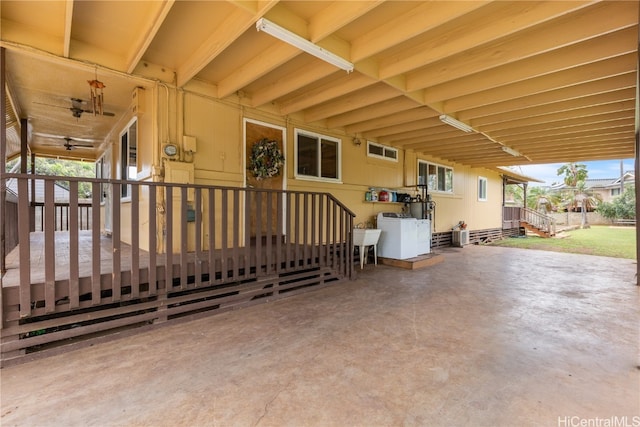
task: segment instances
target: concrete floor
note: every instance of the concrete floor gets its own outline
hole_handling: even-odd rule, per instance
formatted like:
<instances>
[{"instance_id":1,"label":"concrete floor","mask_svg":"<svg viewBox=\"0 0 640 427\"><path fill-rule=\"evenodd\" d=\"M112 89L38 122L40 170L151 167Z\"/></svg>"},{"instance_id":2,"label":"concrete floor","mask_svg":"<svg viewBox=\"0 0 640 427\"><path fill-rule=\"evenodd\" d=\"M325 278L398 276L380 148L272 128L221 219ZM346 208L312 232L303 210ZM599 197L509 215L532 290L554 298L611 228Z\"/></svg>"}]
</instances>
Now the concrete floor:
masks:
<instances>
[{"instance_id":1,"label":"concrete floor","mask_svg":"<svg viewBox=\"0 0 640 427\"><path fill-rule=\"evenodd\" d=\"M640 425L639 288L635 286L635 261L507 248L471 246L444 250L445 261L425 269L412 271L368 264L357 280L283 300L176 325L1 370L1 426L319 426L524 426L528 425L569 426L620 420L634 426Z\"/></svg>"}]
</instances>

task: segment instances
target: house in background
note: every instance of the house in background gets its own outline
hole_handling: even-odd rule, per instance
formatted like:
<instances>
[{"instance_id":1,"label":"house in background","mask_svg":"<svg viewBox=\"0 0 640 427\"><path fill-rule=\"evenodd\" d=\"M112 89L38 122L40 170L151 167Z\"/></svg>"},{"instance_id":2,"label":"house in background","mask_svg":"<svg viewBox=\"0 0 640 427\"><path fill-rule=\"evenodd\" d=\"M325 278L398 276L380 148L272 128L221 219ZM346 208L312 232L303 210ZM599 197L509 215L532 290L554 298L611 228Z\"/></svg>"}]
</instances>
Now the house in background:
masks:
<instances>
[{"instance_id":1,"label":"house in background","mask_svg":"<svg viewBox=\"0 0 640 427\"><path fill-rule=\"evenodd\" d=\"M586 189L598 195L600 200L603 202L611 202L613 199L622 194L622 188L626 189L635 186L635 174L632 172L625 172L622 177L612 178L587 179L584 181ZM567 188L566 184L562 183L550 187L552 191L560 192Z\"/></svg>"},{"instance_id":2,"label":"house in background","mask_svg":"<svg viewBox=\"0 0 640 427\"><path fill-rule=\"evenodd\" d=\"M463 220L468 225L471 241L520 231L521 212L504 208L504 185L531 180L501 166L634 156L637 65L638 4L634 2L559 3L483 2L124 2L3 1L1 37L3 108L2 157L55 156L96 161L97 176L92 185L92 230L78 230L77 199L70 199L69 264L55 265L54 205L54 180L37 176L12 176L18 181L16 213L31 211L27 192L32 182L42 182L45 196L44 266L31 265L28 254L36 236L28 230L28 218L16 214L19 260L3 276L3 355L45 343L136 324L161 322L210 310L223 310L270 300L353 277L352 227L375 222L379 213L407 210L405 203L367 200L367 191L430 197L433 246L452 244L451 228ZM263 179L250 173L255 143L273 141L286 160L275 175ZM49 322L54 315L61 320L55 332L32 336L36 322ZM71 194L81 180L69 178Z\"/></svg>"}]
</instances>

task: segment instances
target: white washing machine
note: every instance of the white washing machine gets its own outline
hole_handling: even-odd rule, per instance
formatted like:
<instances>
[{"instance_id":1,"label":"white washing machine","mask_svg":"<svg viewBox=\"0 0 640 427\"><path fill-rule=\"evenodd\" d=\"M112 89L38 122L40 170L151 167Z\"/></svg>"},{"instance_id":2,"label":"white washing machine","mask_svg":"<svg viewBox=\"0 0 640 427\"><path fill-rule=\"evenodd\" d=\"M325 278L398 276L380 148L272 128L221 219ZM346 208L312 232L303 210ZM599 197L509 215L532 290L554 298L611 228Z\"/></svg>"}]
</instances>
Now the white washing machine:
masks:
<instances>
[{"instance_id":1,"label":"white washing machine","mask_svg":"<svg viewBox=\"0 0 640 427\"><path fill-rule=\"evenodd\" d=\"M380 212L377 217L377 228L382 230L377 246L378 256L386 258L399 259L401 260L415 257L419 254L418 235L418 220L405 213L385 212Z\"/></svg>"}]
</instances>

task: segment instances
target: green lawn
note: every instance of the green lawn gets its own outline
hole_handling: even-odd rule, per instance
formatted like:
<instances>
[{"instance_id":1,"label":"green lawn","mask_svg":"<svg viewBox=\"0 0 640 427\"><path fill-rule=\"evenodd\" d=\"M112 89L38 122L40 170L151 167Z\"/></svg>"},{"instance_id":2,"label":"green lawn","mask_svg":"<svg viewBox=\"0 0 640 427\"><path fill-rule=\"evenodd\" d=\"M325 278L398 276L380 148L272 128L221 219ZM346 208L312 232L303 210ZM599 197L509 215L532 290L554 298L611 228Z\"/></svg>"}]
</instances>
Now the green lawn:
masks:
<instances>
[{"instance_id":1,"label":"green lawn","mask_svg":"<svg viewBox=\"0 0 640 427\"><path fill-rule=\"evenodd\" d=\"M636 229L631 227L592 226L588 229L579 229L560 233L556 238L543 238L535 236L528 236L524 238L509 238L491 243L494 246L512 247L575 253L623 258L636 259Z\"/></svg>"}]
</instances>

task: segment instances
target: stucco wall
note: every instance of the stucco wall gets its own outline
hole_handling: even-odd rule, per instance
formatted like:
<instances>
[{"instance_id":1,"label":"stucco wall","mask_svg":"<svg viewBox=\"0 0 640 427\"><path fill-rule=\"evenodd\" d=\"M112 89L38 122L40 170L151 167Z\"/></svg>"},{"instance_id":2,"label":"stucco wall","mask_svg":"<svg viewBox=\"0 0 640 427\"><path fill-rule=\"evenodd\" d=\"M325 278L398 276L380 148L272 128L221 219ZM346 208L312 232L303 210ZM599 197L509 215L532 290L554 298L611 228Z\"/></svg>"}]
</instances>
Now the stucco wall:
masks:
<instances>
[{"instance_id":1,"label":"stucco wall","mask_svg":"<svg viewBox=\"0 0 640 427\"><path fill-rule=\"evenodd\" d=\"M549 215L556 220L556 226L580 225L582 220L581 212L565 212L561 213L553 213ZM595 212L588 212L587 217L588 223L592 225L610 225L611 221L607 219L602 217L599 213Z\"/></svg>"}]
</instances>

